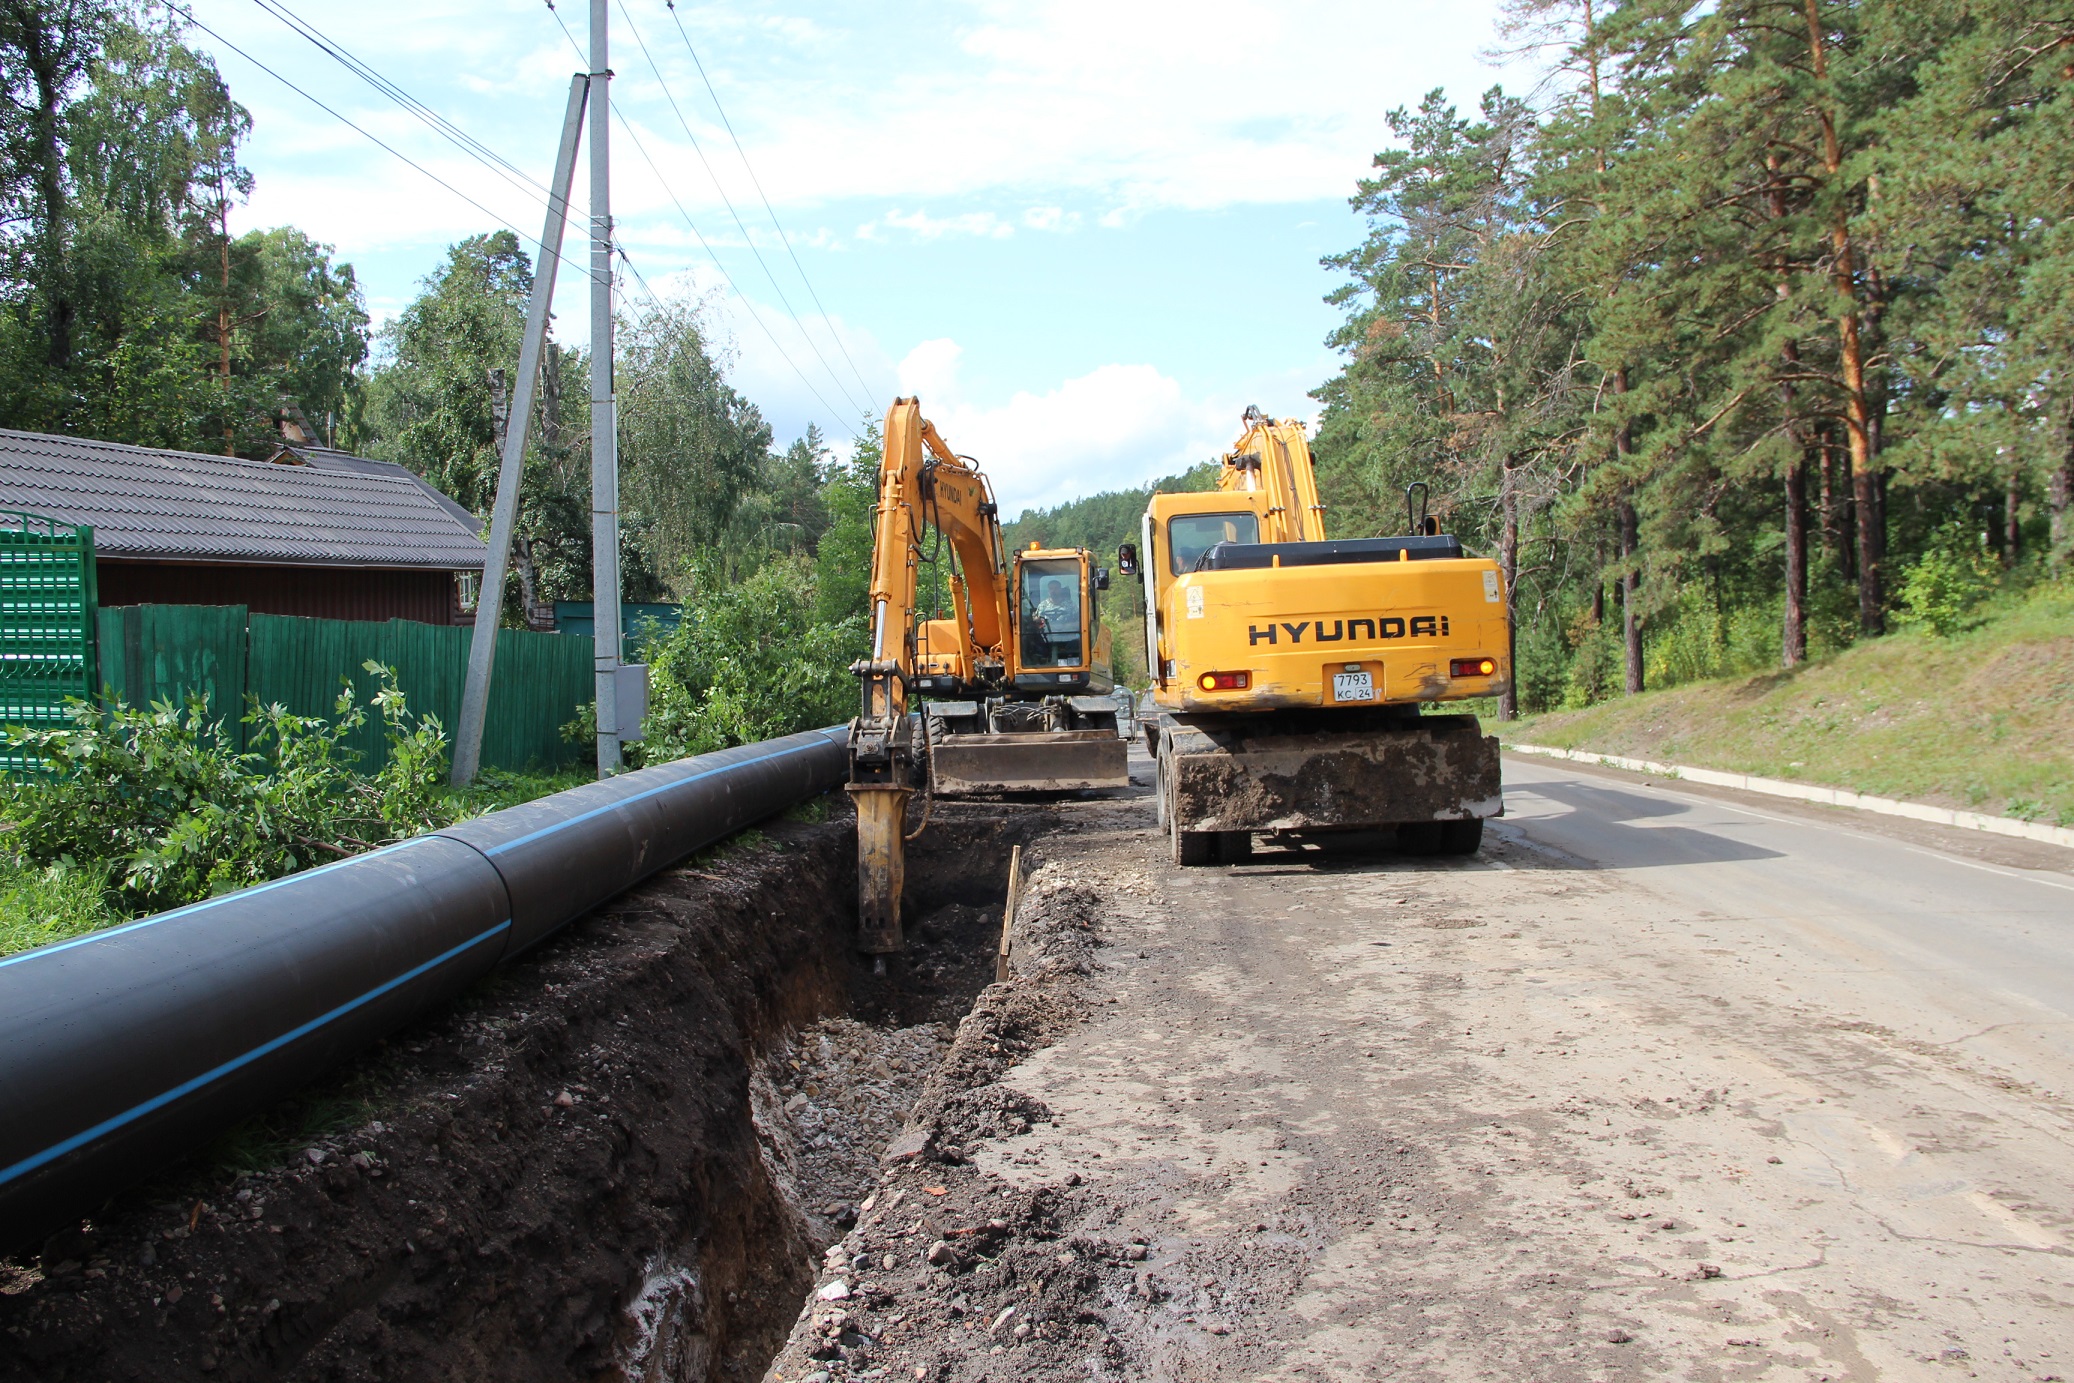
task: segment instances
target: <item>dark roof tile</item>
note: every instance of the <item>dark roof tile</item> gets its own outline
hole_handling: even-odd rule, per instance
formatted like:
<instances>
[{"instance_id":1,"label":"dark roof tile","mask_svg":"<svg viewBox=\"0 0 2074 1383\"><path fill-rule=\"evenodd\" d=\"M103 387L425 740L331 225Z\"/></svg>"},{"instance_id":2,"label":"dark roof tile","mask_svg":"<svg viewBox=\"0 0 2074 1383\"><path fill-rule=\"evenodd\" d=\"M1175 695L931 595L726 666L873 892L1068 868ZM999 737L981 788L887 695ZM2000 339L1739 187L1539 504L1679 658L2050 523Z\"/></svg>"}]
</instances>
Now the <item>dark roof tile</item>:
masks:
<instances>
[{"instance_id":1,"label":"dark roof tile","mask_svg":"<svg viewBox=\"0 0 2074 1383\"><path fill-rule=\"evenodd\" d=\"M138 447L79 438L0 430L0 506L92 526L97 551L110 557L480 571L487 551L464 511L401 467L354 457L359 464L294 465Z\"/></svg>"}]
</instances>

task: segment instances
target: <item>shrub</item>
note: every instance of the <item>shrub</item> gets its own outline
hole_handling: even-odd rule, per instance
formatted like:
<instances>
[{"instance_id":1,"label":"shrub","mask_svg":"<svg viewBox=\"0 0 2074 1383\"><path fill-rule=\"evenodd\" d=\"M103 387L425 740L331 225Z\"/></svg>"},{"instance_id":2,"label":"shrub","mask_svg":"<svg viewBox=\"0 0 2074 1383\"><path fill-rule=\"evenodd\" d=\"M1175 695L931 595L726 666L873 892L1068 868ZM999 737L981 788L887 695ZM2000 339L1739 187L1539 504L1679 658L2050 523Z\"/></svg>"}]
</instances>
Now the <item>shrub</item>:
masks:
<instances>
[{"instance_id":1,"label":"shrub","mask_svg":"<svg viewBox=\"0 0 2074 1383\"><path fill-rule=\"evenodd\" d=\"M17 868L99 871L125 907L142 912L172 907L267 880L446 824L455 810L442 788L448 753L437 718L411 715L391 669L369 662L382 685L371 701L387 730L388 759L375 775L360 775L345 740L368 716L347 685L330 721L253 703L243 719L250 747L241 753L205 697L138 710L119 703L107 710L74 700L63 727L9 730L10 741L44 763L48 774L8 785L6 848Z\"/></svg>"},{"instance_id":2,"label":"shrub","mask_svg":"<svg viewBox=\"0 0 2074 1383\"><path fill-rule=\"evenodd\" d=\"M1904 574L1896 595L1909 623L1926 625L1939 637L1948 637L1972 625L1974 610L1993 592L2000 578L1999 568L1972 527L1961 520L1951 520L1938 529L1926 551Z\"/></svg>"},{"instance_id":3,"label":"shrub","mask_svg":"<svg viewBox=\"0 0 2074 1383\"><path fill-rule=\"evenodd\" d=\"M642 757L658 762L842 722L855 714L859 690L848 666L865 652L863 618L855 615L830 622L817 617L815 573L803 558L774 559L747 579L728 586L696 577L696 595L684 608L679 628L650 647L651 700Z\"/></svg>"}]
</instances>

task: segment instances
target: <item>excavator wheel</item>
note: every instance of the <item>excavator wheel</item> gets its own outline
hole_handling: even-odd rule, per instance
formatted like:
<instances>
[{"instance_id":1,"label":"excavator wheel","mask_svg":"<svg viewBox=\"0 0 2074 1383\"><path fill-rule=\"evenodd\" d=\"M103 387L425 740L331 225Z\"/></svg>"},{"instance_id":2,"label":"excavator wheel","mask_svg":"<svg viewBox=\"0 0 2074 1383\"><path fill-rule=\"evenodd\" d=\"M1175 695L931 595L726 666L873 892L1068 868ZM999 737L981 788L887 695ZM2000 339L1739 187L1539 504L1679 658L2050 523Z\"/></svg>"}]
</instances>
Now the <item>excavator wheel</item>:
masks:
<instances>
[{"instance_id":1,"label":"excavator wheel","mask_svg":"<svg viewBox=\"0 0 2074 1383\"><path fill-rule=\"evenodd\" d=\"M1483 831L1483 818L1456 820L1402 823L1396 828L1399 852L1417 856L1465 856L1475 854L1480 847Z\"/></svg>"},{"instance_id":2,"label":"excavator wheel","mask_svg":"<svg viewBox=\"0 0 2074 1383\"><path fill-rule=\"evenodd\" d=\"M1217 833L1181 830L1169 796L1173 789L1173 778L1164 754L1159 761L1160 769L1158 787L1162 823L1169 837L1172 862L1179 867L1197 867L1212 864L1216 856Z\"/></svg>"},{"instance_id":3,"label":"excavator wheel","mask_svg":"<svg viewBox=\"0 0 2074 1383\"><path fill-rule=\"evenodd\" d=\"M1182 831L1170 821L1169 827L1173 864L1182 867L1206 866L1215 862L1216 833Z\"/></svg>"}]
</instances>

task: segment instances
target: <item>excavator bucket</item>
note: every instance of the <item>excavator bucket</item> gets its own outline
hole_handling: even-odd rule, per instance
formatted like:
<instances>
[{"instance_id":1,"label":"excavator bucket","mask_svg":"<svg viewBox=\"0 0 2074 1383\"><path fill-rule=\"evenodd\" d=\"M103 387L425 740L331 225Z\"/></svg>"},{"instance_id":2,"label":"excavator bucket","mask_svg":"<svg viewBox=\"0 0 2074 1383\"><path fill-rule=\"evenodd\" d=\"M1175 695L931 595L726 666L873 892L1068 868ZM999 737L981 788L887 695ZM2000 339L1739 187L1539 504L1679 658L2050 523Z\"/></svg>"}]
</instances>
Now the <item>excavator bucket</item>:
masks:
<instances>
[{"instance_id":1,"label":"excavator bucket","mask_svg":"<svg viewBox=\"0 0 2074 1383\"><path fill-rule=\"evenodd\" d=\"M934 791L939 796L954 797L1014 793L1055 793L1128 787L1127 744L1111 729L1012 733L963 733L944 736L930 747Z\"/></svg>"}]
</instances>

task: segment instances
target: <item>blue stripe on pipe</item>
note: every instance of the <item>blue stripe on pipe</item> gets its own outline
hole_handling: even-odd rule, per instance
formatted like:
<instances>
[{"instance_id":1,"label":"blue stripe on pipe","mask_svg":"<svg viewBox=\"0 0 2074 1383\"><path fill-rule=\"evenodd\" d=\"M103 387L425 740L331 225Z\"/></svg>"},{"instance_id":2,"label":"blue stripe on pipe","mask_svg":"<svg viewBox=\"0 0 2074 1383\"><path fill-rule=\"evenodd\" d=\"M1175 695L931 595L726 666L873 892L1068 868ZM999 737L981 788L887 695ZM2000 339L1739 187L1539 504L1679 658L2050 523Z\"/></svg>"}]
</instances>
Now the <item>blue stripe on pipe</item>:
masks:
<instances>
[{"instance_id":1,"label":"blue stripe on pipe","mask_svg":"<svg viewBox=\"0 0 2074 1383\"><path fill-rule=\"evenodd\" d=\"M492 857L620 808L733 769L755 763L764 763L796 753L826 748L822 745L802 745L780 752L719 766L612 802L563 821L552 824L518 838L486 849L483 853Z\"/></svg>"},{"instance_id":2,"label":"blue stripe on pipe","mask_svg":"<svg viewBox=\"0 0 2074 1383\"><path fill-rule=\"evenodd\" d=\"M421 844L435 837L429 836L416 837L355 856L141 919L128 924L101 930L62 942L55 943L0 959L0 968L49 955L196 913L232 901L242 899L306 879L311 876Z\"/></svg>"},{"instance_id":3,"label":"blue stripe on pipe","mask_svg":"<svg viewBox=\"0 0 2074 1383\"><path fill-rule=\"evenodd\" d=\"M17 1178L273 1052L291 1042L401 986L510 928L509 919L330 1011L270 1041L15 1164L0 1171L0 1186Z\"/></svg>"}]
</instances>

